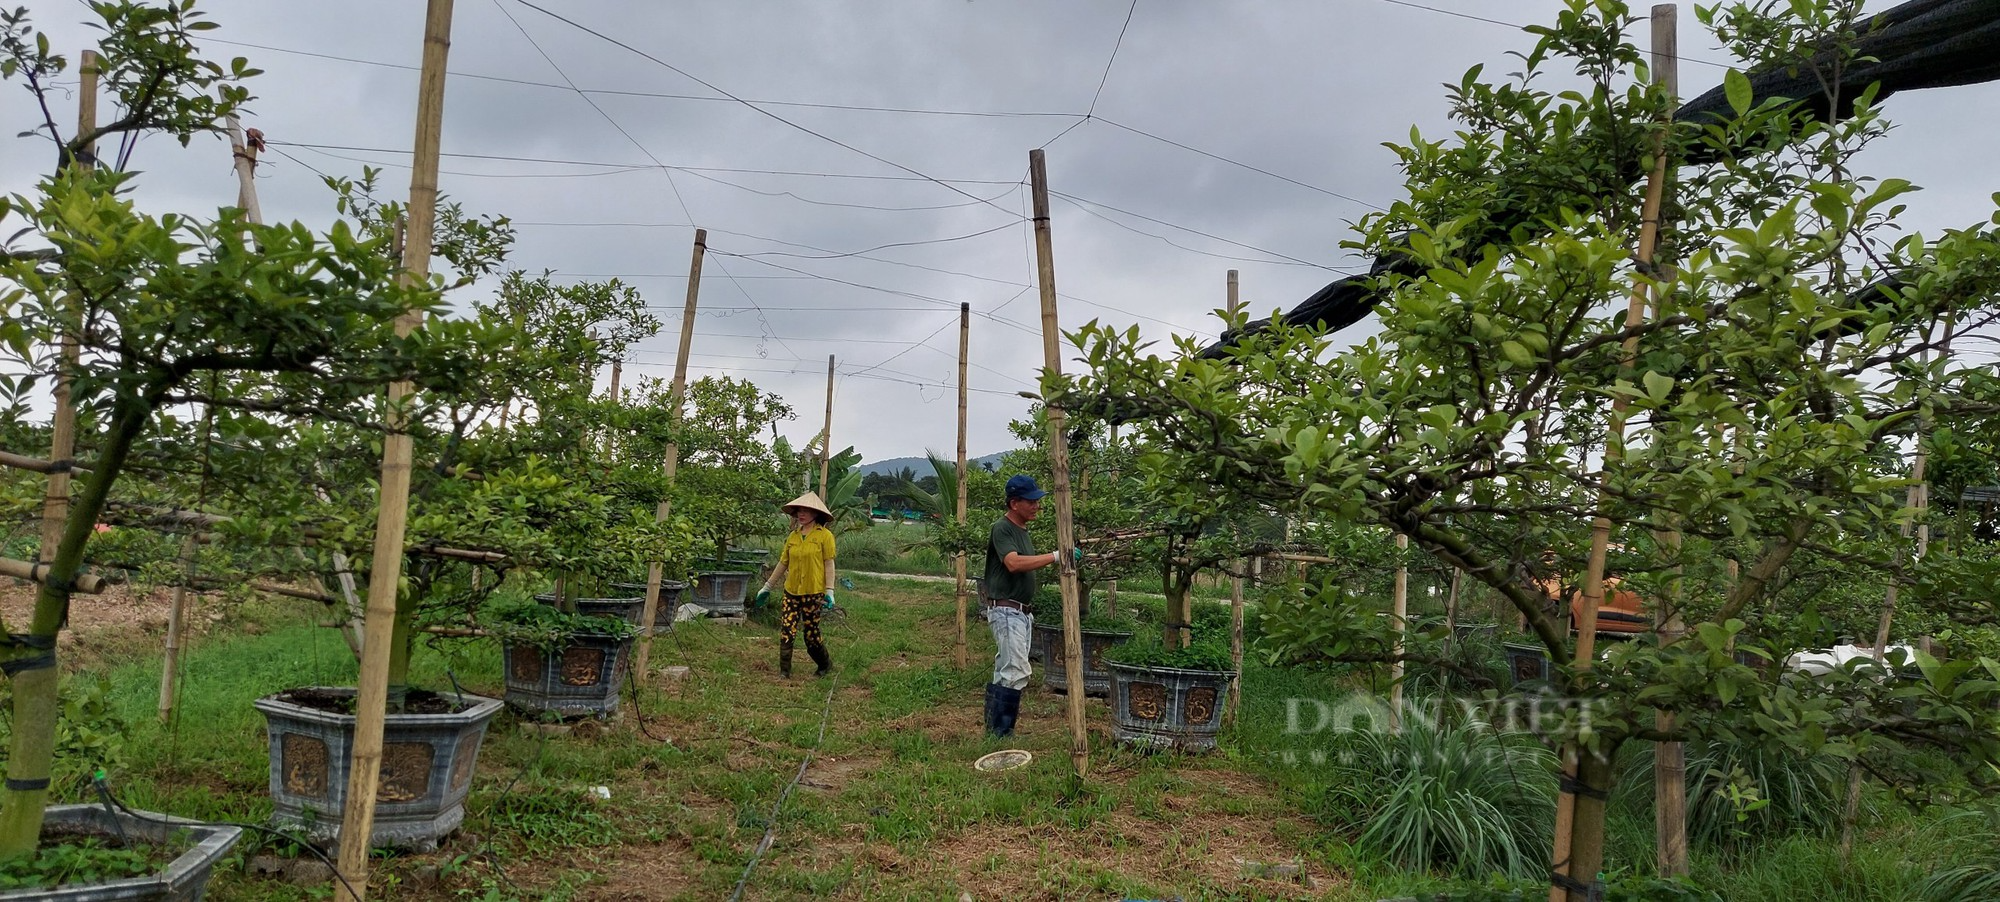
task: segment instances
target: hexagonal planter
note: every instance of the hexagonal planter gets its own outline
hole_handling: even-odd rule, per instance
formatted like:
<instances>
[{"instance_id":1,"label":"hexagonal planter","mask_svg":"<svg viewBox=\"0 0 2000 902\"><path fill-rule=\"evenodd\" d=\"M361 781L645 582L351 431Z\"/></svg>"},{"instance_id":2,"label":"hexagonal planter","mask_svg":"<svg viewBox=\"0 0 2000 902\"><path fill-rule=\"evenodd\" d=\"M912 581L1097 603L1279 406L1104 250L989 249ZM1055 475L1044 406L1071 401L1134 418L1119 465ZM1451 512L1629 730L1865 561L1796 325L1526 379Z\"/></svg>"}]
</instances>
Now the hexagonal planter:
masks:
<instances>
[{"instance_id":1,"label":"hexagonal planter","mask_svg":"<svg viewBox=\"0 0 2000 902\"><path fill-rule=\"evenodd\" d=\"M1111 677L1103 658L1106 651L1132 638L1130 631L1081 630L1084 659L1083 675L1085 696L1105 697L1111 688ZM1043 665L1043 687L1053 692L1066 694L1068 690L1066 662L1061 624L1050 626L1036 623L1033 628L1034 639L1030 646L1038 647Z\"/></svg>"},{"instance_id":2,"label":"hexagonal planter","mask_svg":"<svg viewBox=\"0 0 2000 902\"><path fill-rule=\"evenodd\" d=\"M1235 673L1227 671L1208 671L1108 663L1112 686L1109 699L1114 738L1121 743L1152 748L1202 752L1214 749L1222 721L1222 709Z\"/></svg>"},{"instance_id":3,"label":"hexagonal planter","mask_svg":"<svg viewBox=\"0 0 2000 902\"><path fill-rule=\"evenodd\" d=\"M505 670L505 703L516 710L533 714L553 714L559 717L608 717L616 713L620 699L619 691L624 682L634 638L583 633L572 636L570 644L550 654L538 646L502 641Z\"/></svg>"},{"instance_id":4,"label":"hexagonal planter","mask_svg":"<svg viewBox=\"0 0 2000 902\"><path fill-rule=\"evenodd\" d=\"M432 850L463 821L463 808L486 727L503 706L499 700L475 696L425 696L436 699L439 713L388 714L385 719L384 747L371 842L372 846ZM267 718L275 822L302 830L316 842L337 838L349 780L355 716L337 711L342 705L351 710L356 690L351 687L308 687L257 699L255 705Z\"/></svg>"},{"instance_id":5,"label":"hexagonal planter","mask_svg":"<svg viewBox=\"0 0 2000 902\"><path fill-rule=\"evenodd\" d=\"M683 596L687 602L699 605L715 616L742 616L745 612L744 604L749 592L750 585L755 576L752 571L703 571L697 574L691 593Z\"/></svg>"},{"instance_id":6,"label":"hexagonal planter","mask_svg":"<svg viewBox=\"0 0 2000 902\"><path fill-rule=\"evenodd\" d=\"M597 599L579 599L578 612L588 614L611 613L622 617L635 626L641 625L644 599L647 588L645 583L614 582L610 584L613 590L630 594L630 609L622 607L615 610L586 610L583 606L583 601L601 601ZM655 617L655 633L672 630L673 616L687 587L686 583L664 579L660 586L660 592ZM538 601L545 596L537 596Z\"/></svg>"},{"instance_id":7,"label":"hexagonal planter","mask_svg":"<svg viewBox=\"0 0 2000 902\"><path fill-rule=\"evenodd\" d=\"M0 899L75 902L199 902L214 868L241 836L242 827L205 824L143 811L109 811L99 804L53 805L45 810L44 829L110 836L122 836L149 842L166 842L179 833L193 844L157 874L111 881L0 893Z\"/></svg>"}]
</instances>

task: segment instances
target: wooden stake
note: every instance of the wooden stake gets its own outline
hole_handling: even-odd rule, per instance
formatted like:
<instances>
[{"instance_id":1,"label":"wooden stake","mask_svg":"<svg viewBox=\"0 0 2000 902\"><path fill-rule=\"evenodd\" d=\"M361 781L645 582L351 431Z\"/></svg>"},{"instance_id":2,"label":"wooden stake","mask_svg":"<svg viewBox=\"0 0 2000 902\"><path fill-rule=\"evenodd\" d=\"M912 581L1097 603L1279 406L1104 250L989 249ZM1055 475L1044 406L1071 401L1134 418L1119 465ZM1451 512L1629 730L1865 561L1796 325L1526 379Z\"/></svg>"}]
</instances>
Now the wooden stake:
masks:
<instances>
[{"instance_id":1,"label":"wooden stake","mask_svg":"<svg viewBox=\"0 0 2000 902\"><path fill-rule=\"evenodd\" d=\"M824 430L822 434L822 450L820 466L820 493L823 502L831 504L829 482L830 474L831 436L835 367L835 356L830 354L828 361Z\"/></svg>"},{"instance_id":2,"label":"wooden stake","mask_svg":"<svg viewBox=\"0 0 2000 902\"><path fill-rule=\"evenodd\" d=\"M1556 875L1587 886L1594 883L1601 869L1603 799L1587 799L1581 806L1574 792L1559 791L1552 869ZM1577 635L1573 666L1580 674L1594 667L1597 614L1604 601L1604 576L1612 521L1601 515L1593 520L1590 551L1575 628ZM1653 147L1654 165L1649 173L1643 202L1640 238L1634 261L1640 268L1651 266L1656 252L1667 172L1665 139L1670 123L1662 124ZM1669 86L1674 84L1676 5L1659 4L1652 7L1653 76ZM1607 439L1601 472L1607 474L1622 460L1627 401L1623 396L1613 400L1607 431ZM1624 323L1628 329L1644 322L1650 280L1636 276ZM1576 746L1563 750L1564 784L1577 783L1582 768ZM1586 902L1589 894L1551 884L1550 902ZM1636 335L1622 342L1621 368L1629 369L1636 361L1639 341ZM1579 820L1598 836L1579 848L1575 841ZM1602 766L1592 766L1592 772L1609 772Z\"/></svg>"},{"instance_id":3,"label":"wooden stake","mask_svg":"<svg viewBox=\"0 0 2000 902\"><path fill-rule=\"evenodd\" d=\"M404 429L404 405L414 389L409 381L396 381L389 386L377 529L374 542L357 698L354 745L340 833L339 870L343 877L337 897L345 902L365 900L368 882L368 860L381 766L390 662L401 576L412 457L411 437ZM453 0L429 0L426 17L402 279L412 285L426 283L434 237L438 167ZM421 323L422 312L410 311L396 319L396 334L407 335Z\"/></svg>"},{"instance_id":4,"label":"wooden stake","mask_svg":"<svg viewBox=\"0 0 2000 902\"><path fill-rule=\"evenodd\" d=\"M54 403L50 460L54 465L46 484L41 534L37 560L44 565L52 563L66 523L70 505L70 472L61 465L71 460L74 453L76 413L72 396L74 373L80 362L80 346L75 333L65 328L60 340L60 357L53 391ZM97 131L97 105L101 57L93 50L83 50L80 59L78 135L88 135ZM79 149L71 165L87 171L95 167L95 142ZM80 315L82 307L73 294L67 305L70 312Z\"/></svg>"},{"instance_id":5,"label":"wooden stake","mask_svg":"<svg viewBox=\"0 0 2000 902\"><path fill-rule=\"evenodd\" d=\"M1858 816L1864 774L1858 762L1850 766L1838 849L1843 864L1850 859ZM1872 657L1877 665L1886 668L1886 650L1899 600L1899 585L1892 576L1888 584L1875 638ZM1921 517L1927 506L1928 494L1926 482L1927 448L1919 441L1912 465L1912 483L1906 494L1906 504ZM1918 533L1917 559L1921 560L1928 551L1929 532L1927 524ZM1906 540L1911 536L1911 525L1907 520L1901 527L1901 536ZM1902 553L1899 547L1896 557L1900 563Z\"/></svg>"},{"instance_id":6,"label":"wooden stake","mask_svg":"<svg viewBox=\"0 0 2000 902\"><path fill-rule=\"evenodd\" d=\"M670 396L670 422L676 435L683 410L688 363L697 313L698 295L705 248L706 230L698 228L695 232L675 367L675 374ZM648 569L647 586L641 614L640 639L634 652L634 673L643 679L648 673L650 647L654 634L664 573L663 562L651 562ZM676 482L680 449L677 439L668 443L663 466L669 494L656 505L656 521L665 521L670 515L672 507L671 493Z\"/></svg>"},{"instance_id":7,"label":"wooden stake","mask_svg":"<svg viewBox=\"0 0 2000 902\"><path fill-rule=\"evenodd\" d=\"M238 208L244 210L246 221L260 225L263 221L254 179L258 149L261 144L261 138L255 141L247 140L238 118L232 115L227 118L227 125L234 161L234 168L239 184Z\"/></svg>"},{"instance_id":8,"label":"wooden stake","mask_svg":"<svg viewBox=\"0 0 2000 902\"><path fill-rule=\"evenodd\" d=\"M1243 578L1239 575L1231 574L1231 652L1234 675L1231 680L1227 711L1230 722L1235 722L1241 699L1241 689L1244 658L1244 605ZM1239 274L1236 269L1227 270L1226 283L1226 311L1232 328L1240 311Z\"/></svg>"},{"instance_id":9,"label":"wooden stake","mask_svg":"<svg viewBox=\"0 0 2000 902\"><path fill-rule=\"evenodd\" d=\"M1454 567L1445 607L1445 617L1448 641L1455 637L1455 630L1459 608L1459 598L1463 571Z\"/></svg>"},{"instance_id":10,"label":"wooden stake","mask_svg":"<svg viewBox=\"0 0 2000 902\"><path fill-rule=\"evenodd\" d=\"M1056 403L1045 404L1051 471L1051 493L1056 501L1057 554L1061 588L1067 694L1073 776L1080 781L1088 773L1088 738L1085 726L1079 588L1071 550L1076 547L1075 540L1064 410ZM1052 376L1061 374L1060 332L1057 308L1045 158L1042 149L1030 150L1030 165L1045 371Z\"/></svg>"},{"instance_id":11,"label":"wooden stake","mask_svg":"<svg viewBox=\"0 0 2000 902\"><path fill-rule=\"evenodd\" d=\"M1394 633L1392 640L1392 660L1390 666L1389 713L1388 718L1392 732L1400 732L1402 716L1404 664L1400 658L1405 649L1407 634L1407 599L1408 577L1407 565L1400 560L1400 553L1408 550L1408 536L1400 533L1395 536L1395 543L1399 553L1399 561L1394 580L1391 616Z\"/></svg>"},{"instance_id":12,"label":"wooden stake","mask_svg":"<svg viewBox=\"0 0 2000 902\"><path fill-rule=\"evenodd\" d=\"M958 366L958 420L956 456L956 522L961 529L966 525L968 513L967 457L968 405L967 371L969 356L969 303L961 303ZM956 640L954 648L954 665L963 671L968 665L967 626L968 601L967 580L967 554L962 551L954 556L954 570L956 581Z\"/></svg>"}]
</instances>

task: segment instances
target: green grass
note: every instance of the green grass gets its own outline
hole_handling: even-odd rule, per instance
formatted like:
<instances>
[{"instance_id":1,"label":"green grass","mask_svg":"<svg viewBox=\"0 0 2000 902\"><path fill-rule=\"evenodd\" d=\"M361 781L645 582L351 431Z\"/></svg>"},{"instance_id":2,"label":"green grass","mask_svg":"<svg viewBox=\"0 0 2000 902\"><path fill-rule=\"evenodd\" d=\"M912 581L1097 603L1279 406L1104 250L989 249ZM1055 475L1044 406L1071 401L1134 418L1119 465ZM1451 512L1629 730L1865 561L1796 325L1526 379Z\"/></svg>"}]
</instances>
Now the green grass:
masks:
<instances>
[{"instance_id":1,"label":"green grass","mask_svg":"<svg viewBox=\"0 0 2000 902\"><path fill-rule=\"evenodd\" d=\"M826 624L837 680L776 679L774 636L766 626L693 622L654 642L652 661L692 668L686 680L649 684L638 707L600 736L543 736L502 715L487 735L462 832L437 853L382 858L384 899L726 898L772 820L772 806L815 741L831 688L831 720L813 764L776 819L775 842L752 876L751 898L778 899L1102 898L1269 899L1309 895L1295 883L1243 880L1236 859L1300 864L1322 881L1314 897L1356 902L1450 887L1453 879L1412 863L1365 812L1396 789L1377 777L1312 762L1310 752L1330 748L1310 701L1335 705L1371 680L1356 670L1246 666L1243 714L1211 756L1146 755L1111 747L1102 701L1089 701L1093 775L1079 786L1070 779L1063 699L1032 688L1024 701L1021 735L1003 744L980 735L980 707L993 647L983 621L968 618L969 668L950 666L954 613L950 584L854 577L845 619ZM258 821L268 816L266 742L252 699L301 684L351 684L355 664L337 632L313 626L311 608L263 604L240 608L185 655L180 716L170 725L157 722L158 652L142 641L102 658L110 687L92 716L125 737L110 780L130 805L195 817ZM1829 838L1809 830L1696 847L1695 878L1737 902L1817 897L1914 899L1928 876L1953 864L1991 861L1991 828L1982 820L1873 805L1852 868L1840 865ZM421 685L499 695L500 658L489 642L456 640L420 651L412 670ZM1614 805L1608 847L1612 866L1643 873L1652 870L1651 812L1642 791ZM217 875L209 899L275 902L324 897L232 866ZM1002 746L1030 750L1033 764L1002 775L978 774L969 763ZM1542 838L1528 830L1520 840L1532 865ZM610 787L609 801L592 797L592 786Z\"/></svg>"}]
</instances>

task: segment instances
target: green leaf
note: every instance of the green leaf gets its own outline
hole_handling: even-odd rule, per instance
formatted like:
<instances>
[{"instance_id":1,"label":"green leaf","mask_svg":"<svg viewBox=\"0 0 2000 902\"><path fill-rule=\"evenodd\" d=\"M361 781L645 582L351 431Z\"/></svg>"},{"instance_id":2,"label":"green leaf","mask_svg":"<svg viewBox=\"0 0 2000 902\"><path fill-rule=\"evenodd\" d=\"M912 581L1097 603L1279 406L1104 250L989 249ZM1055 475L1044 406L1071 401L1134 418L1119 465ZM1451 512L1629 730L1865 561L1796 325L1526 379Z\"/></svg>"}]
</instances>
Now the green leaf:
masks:
<instances>
[{"instance_id":1,"label":"green leaf","mask_svg":"<svg viewBox=\"0 0 2000 902\"><path fill-rule=\"evenodd\" d=\"M1740 117L1748 113L1754 100L1753 89L1746 75L1739 70L1732 68L1724 74L1724 88L1726 97L1732 109Z\"/></svg>"}]
</instances>

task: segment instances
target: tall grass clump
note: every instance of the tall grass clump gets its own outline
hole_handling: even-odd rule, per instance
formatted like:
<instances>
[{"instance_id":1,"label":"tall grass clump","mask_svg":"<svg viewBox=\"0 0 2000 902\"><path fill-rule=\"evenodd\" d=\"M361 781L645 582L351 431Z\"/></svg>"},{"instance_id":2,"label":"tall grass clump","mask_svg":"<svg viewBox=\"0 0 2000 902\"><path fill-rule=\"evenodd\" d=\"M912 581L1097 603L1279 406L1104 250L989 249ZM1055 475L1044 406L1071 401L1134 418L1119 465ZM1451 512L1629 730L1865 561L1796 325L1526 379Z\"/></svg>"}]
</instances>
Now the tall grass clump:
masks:
<instances>
[{"instance_id":1,"label":"tall grass clump","mask_svg":"<svg viewBox=\"0 0 2000 902\"><path fill-rule=\"evenodd\" d=\"M1453 724L1414 719L1396 734L1380 729L1340 732L1328 743L1329 780L1319 817L1336 827L1358 835L1358 845L1403 868L1430 868L1474 878L1502 874L1525 877L1545 869L1555 794L1555 756L1528 735L1504 733L1476 721Z\"/></svg>"},{"instance_id":2,"label":"tall grass clump","mask_svg":"<svg viewBox=\"0 0 2000 902\"><path fill-rule=\"evenodd\" d=\"M1766 839L1800 833L1819 835L1837 823L1843 803L1845 764L1828 756L1805 757L1783 749L1768 749L1747 743L1710 740L1685 744L1687 817L1687 834L1691 842L1717 848L1739 845L1752 839ZM1650 744L1636 743L1629 746L1624 771L1618 785L1619 803L1634 811L1652 811L1654 756Z\"/></svg>"}]
</instances>

